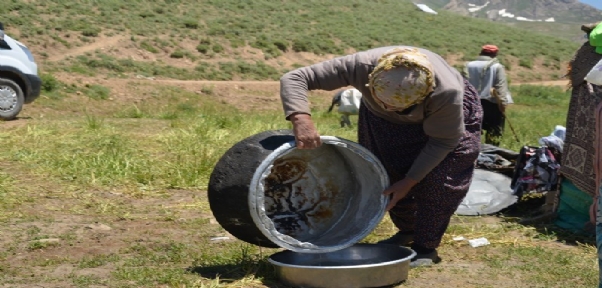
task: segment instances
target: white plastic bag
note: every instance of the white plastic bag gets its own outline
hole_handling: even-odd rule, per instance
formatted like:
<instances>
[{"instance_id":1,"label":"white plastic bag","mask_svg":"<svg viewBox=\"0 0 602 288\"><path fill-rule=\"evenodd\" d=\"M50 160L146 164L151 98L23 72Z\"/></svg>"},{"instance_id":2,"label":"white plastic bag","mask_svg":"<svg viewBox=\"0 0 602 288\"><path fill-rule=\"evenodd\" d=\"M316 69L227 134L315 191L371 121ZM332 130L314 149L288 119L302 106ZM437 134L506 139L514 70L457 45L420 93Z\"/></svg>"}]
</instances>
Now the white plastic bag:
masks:
<instances>
[{"instance_id":1,"label":"white plastic bag","mask_svg":"<svg viewBox=\"0 0 602 288\"><path fill-rule=\"evenodd\" d=\"M602 85L602 58L589 72L584 79L588 82L595 85Z\"/></svg>"},{"instance_id":2,"label":"white plastic bag","mask_svg":"<svg viewBox=\"0 0 602 288\"><path fill-rule=\"evenodd\" d=\"M558 137L563 141L565 141L566 129L567 128L561 125L556 125L554 130L552 134L550 135L554 135Z\"/></svg>"},{"instance_id":3,"label":"white plastic bag","mask_svg":"<svg viewBox=\"0 0 602 288\"><path fill-rule=\"evenodd\" d=\"M475 169L473 178L467 194L455 212L457 215L487 215L496 213L518 201L517 196L513 195L513 191L511 187L511 178L503 174L483 169Z\"/></svg>"},{"instance_id":4,"label":"white plastic bag","mask_svg":"<svg viewBox=\"0 0 602 288\"><path fill-rule=\"evenodd\" d=\"M514 104L514 102L512 96L508 90L507 97L507 102L508 100L507 104Z\"/></svg>"},{"instance_id":5,"label":"white plastic bag","mask_svg":"<svg viewBox=\"0 0 602 288\"><path fill-rule=\"evenodd\" d=\"M358 115L361 102L362 94L359 90L355 89L349 89L344 91L341 95L340 106L339 104L338 112L342 114L354 115Z\"/></svg>"},{"instance_id":6,"label":"white plastic bag","mask_svg":"<svg viewBox=\"0 0 602 288\"><path fill-rule=\"evenodd\" d=\"M483 238L480 238L468 240L470 246L474 248L480 247L483 246L489 245L490 243L487 238L481 237Z\"/></svg>"}]
</instances>

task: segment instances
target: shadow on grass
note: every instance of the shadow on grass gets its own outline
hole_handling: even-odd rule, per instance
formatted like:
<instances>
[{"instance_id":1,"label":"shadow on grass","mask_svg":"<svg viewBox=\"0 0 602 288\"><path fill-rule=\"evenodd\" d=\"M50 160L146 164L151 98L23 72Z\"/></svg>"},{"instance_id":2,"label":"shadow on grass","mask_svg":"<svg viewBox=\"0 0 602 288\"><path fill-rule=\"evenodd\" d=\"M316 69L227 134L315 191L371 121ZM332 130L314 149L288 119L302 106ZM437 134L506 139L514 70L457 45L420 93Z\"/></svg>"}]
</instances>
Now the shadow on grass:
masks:
<instances>
[{"instance_id":1,"label":"shadow on grass","mask_svg":"<svg viewBox=\"0 0 602 288\"><path fill-rule=\"evenodd\" d=\"M19 116L17 117L16 117L12 119L4 120L0 120L0 122L12 122L20 120L27 120L34 119L30 116Z\"/></svg>"},{"instance_id":2,"label":"shadow on grass","mask_svg":"<svg viewBox=\"0 0 602 288\"><path fill-rule=\"evenodd\" d=\"M289 288L293 287L282 283L276 278L273 267L266 261L259 261L254 264L256 271L249 271L245 272L241 268L247 265L253 265L253 263L230 264L202 267L191 267L187 269L188 272L197 274L204 278L211 279L220 279L220 282L224 284L229 284L244 278L249 278L260 279L264 286L270 288ZM397 287L401 284L406 283L403 280L402 282L385 286L377 287L378 288L390 288Z\"/></svg>"},{"instance_id":3,"label":"shadow on grass","mask_svg":"<svg viewBox=\"0 0 602 288\"><path fill-rule=\"evenodd\" d=\"M543 208L545 204L545 197L532 197L534 198L524 199L497 214L506 218L510 221L516 222L525 226L532 227L544 236L555 237L560 242L570 245L586 244L595 246L595 234L593 225L589 226L584 223L584 230L577 232L559 227L554 224L555 218L555 214L543 212Z\"/></svg>"},{"instance_id":4,"label":"shadow on grass","mask_svg":"<svg viewBox=\"0 0 602 288\"><path fill-rule=\"evenodd\" d=\"M265 260L253 261L245 260L237 264L229 264L206 266L187 267L187 272L197 274L204 278L211 279L219 279L220 283L229 284L246 278L259 279L265 287L274 288L286 288L290 287L279 282L276 276L273 268L270 263Z\"/></svg>"}]
</instances>

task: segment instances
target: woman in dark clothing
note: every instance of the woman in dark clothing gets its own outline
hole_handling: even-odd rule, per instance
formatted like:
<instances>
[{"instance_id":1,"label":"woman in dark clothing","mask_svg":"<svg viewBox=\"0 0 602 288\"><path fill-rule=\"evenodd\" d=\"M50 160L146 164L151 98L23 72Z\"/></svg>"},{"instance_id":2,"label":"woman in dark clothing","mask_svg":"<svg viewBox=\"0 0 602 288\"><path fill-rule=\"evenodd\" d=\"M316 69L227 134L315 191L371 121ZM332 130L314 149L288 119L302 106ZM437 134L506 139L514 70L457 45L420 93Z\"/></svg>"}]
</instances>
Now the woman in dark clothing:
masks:
<instances>
[{"instance_id":1,"label":"woman in dark clothing","mask_svg":"<svg viewBox=\"0 0 602 288\"><path fill-rule=\"evenodd\" d=\"M306 91L316 89L331 90L352 85L363 94L359 117L358 142L375 154L388 172L392 184L383 193L392 197L387 209L393 221L400 231L382 243L409 245L419 254L412 260L412 266L436 263L440 261L436 250L453 214L467 193L473 175L474 163L479 153L482 112L477 93L458 71L447 63L438 55L425 49L406 46L378 48L341 57L292 71L281 77L281 96L286 118L291 121L298 149L312 149L321 145L319 135L311 119Z\"/></svg>"}]
</instances>

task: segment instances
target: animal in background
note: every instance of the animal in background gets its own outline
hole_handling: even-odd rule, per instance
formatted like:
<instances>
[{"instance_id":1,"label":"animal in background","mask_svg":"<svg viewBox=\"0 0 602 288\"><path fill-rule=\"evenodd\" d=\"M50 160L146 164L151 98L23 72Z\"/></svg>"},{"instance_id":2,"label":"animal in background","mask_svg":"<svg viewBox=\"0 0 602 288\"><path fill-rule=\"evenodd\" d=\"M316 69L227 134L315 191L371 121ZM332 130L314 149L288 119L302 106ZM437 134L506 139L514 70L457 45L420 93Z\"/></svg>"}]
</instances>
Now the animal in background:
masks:
<instances>
[{"instance_id":1,"label":"animal in background","mask_svg":"<svg viewBox=\"0 0 602 288\"><path fill-rule=\"evenodd\" d=\"M362 94L359 90L352 88L353 89L348 89L337 92L333 97L331 105L329 108L328 112L331 112L335 106L338 106L338 111L341 115L340 122L342 128L346 125L350 127L352 126L349 116L352 115L358 115L361 102Z\"/></svg>"}]
</instances>

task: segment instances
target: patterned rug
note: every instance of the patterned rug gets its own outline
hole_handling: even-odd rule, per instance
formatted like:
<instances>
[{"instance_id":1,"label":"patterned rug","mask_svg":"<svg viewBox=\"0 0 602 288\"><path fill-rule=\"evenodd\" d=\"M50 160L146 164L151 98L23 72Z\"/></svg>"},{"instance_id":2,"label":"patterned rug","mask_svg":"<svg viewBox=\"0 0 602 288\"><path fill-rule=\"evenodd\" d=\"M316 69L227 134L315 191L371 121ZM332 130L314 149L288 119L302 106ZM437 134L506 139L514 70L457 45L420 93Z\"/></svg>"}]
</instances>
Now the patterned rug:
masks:
<instances>
[{"instance_id":1,"label":"patterned rug","mask_svg":"<svg viewBox=\"0 0 602 288\"><path fill-rule=\"evenodd\" d=\"M577 52L570 65L570 77L572 88L572 93L567 116L566 131L566 138L564 143L560 173L574 184L577 188L590 195L595 195L597 188L595 177L593 158L595 160L595 110L599 103L602 102L602 88L585 82L583 79L587 73L602 57L602 55L595 53L594 48L586 42Z\"/></svg>"}]
</instances>

